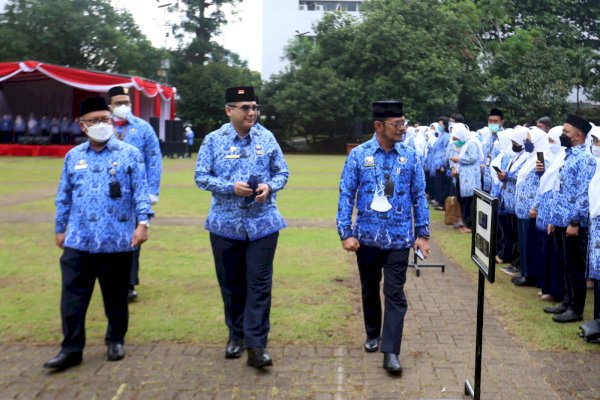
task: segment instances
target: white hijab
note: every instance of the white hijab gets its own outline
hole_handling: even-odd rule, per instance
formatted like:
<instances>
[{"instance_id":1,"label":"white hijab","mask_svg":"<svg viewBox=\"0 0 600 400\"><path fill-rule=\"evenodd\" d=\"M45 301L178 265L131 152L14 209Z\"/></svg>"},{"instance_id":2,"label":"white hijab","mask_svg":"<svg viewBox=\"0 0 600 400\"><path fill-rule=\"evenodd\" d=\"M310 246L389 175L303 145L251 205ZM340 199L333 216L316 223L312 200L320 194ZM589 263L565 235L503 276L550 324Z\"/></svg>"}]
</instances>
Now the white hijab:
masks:
<instances>
[{"instance_id":1,"label":"white hijab","mask_svg":"<svg viewBox=\"0 0 600 400\"><path fill-rule=\"evenodd\" d=\"M414 145L416 152L418 156L423 157L425 154L427 142L425 136L425 127L419 127L415 129L415 134Z\"/></svg>"},{"instance_id":2,"label":"white hijab","mask_svg":"<svg viewBox=\"0 0 600 400\"><path fill-rule=\"evenodd\" d=\"M521 146L524 146L524 141L528 134L528 129L522 126L518 126L514 128L514 129L510 137L510 140L515 142ZM518 169L527 159L527 153L523 150L520 152L515 154L509 165L508 171L514 171Z\"/></svg>"},{"instance_id":3,"label":"white hijab","mask_svg":"<svg viewBox=\"0 0 600 400\"><path fill-rule=\"evenodd\" d=\"M590 215L592 218L596 217L600 215L600 158L595 157L596 161L596 169L595 174L591 179L589 188L588 192L589 200ZM600 139L600 127L594 126L588 135L591 139L592 134L595 138Z\"/></svg>"},{"instance_id":4,"label":"white hijab","mask_svg":"<svg viewBox=\"0 0 600 400\"><path fill-rule=\"evenodd\" d=\"M495 166L501 169L501 162L503 158L506 154L514 155L514 152L512 151L511 140L510 138L513 132L513 128L508 128L497 132L498 140L494 142L494 147L499 151L499 155L491 161L490 166L490 171L493 183L497 185L500 184L500 180L498 179L496 171L492 168Z\"/></svg>"},{"instance_id":5,"label":"white hijab","mask_svg":"<svg viewBox=\"0 0 600 400\"><path fill-rule=\"evenodd\" d=\"M464 142L464 145L460 149L459 156L457 157L462 158L465 154L469 143L474 142L478 147L480 155L479 159L483 158L483 152L481 146L478 139L473 135L469 132L468 128L465 124L461 123L454 123L450 131L451 137L455 137Z\"/></svg>"},{"instance_id":6,"label":"white hijab","mask_svg":"<svg viewBox=\"0 0 600 400\"><path fill-rule=\"evenodd\" d=\"M561 146L561 150L557 153L553 154L550 164L540 179L540 185L537 193L542 194L550 190L559 188L559 170L563 167L566 156L565 148ZM563 126L556 126L549 130L548 136L553 139L553 142L560 143L560 136L563 131Z\"/></svg>"},{"instance_id":7,"label":"white hijab","mask_svg":"<svg viewBox=\"0 0 600 400\"><path fill-rule=\"evenodd\" d=\"M544 157L547 156L546 152L549 148L549 143L547 139L547 134L542 130L536 127L529 128L529 134L531 138L531 141L534 145L534 149L532 153L530 153L523 165L519 171L517 178L517 185L525 180L530 172L535 168L537 159L537 152L545 152Z\"/></svg>"}]
</instances>

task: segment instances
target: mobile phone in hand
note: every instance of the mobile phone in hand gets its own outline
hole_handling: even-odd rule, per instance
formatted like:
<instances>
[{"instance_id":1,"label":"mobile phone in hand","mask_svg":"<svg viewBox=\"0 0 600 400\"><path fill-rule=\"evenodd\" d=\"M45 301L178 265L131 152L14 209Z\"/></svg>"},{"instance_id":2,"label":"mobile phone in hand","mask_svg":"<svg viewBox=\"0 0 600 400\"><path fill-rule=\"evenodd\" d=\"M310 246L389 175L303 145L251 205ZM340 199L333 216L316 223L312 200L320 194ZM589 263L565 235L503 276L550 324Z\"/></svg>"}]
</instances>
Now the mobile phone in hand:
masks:
<instances>
[{"instance_id":1,"label":"mobile phone in hand","mask_svg":"<svg viewBox=\"0 0 600 400\"><path fill-rule=\"evenodd\" d=\"M420 248L417 248L415 251L415 255L421 260L423 261L426 258L422 252Z\"/></svg>"},{"instance_id":2,"label":"mobile phone in hand","mask_svg":"<svg viewBox=\"0 0 600 400\"><path fill-rule=\"evenodd\" d=\"M501 173L502 171L499 167L495 166L492 166L492 167L497 173Z\"/></svg>"},{"instance_id":3,"label":"mobile phone in hand","mask_svg":"<svg viewBox=\"0 0 600 400\"><path fill-rule=\"evenodd\" d=\"M543 165L544 163L544 153L542 152L537 152L537 157L538 161L540 161Z\"/></svg>"}]
</instances>

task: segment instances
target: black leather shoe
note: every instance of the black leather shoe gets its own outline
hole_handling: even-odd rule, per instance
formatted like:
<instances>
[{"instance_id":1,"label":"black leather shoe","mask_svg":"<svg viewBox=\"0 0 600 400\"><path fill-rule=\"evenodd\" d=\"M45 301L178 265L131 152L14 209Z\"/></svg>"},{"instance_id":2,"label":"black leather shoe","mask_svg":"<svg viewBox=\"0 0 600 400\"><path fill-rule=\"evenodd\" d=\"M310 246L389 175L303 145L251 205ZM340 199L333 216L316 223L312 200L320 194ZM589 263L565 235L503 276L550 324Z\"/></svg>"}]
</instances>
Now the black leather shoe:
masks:
<instances>
[{"instance_id":1,"label":"black leather shoe","mask_svg":"<svg viewBox=\"0 0 600 400\"><path fill-rule=\"evenodd\" d=\"M134 287L131 287L128 292L128 302L134 302L137 300L138 296L138 295Z\"/></svg>"},{"instance_id":2,"label":"black leather shoe","mask_svg":"<svg viewBox=\"0 0 600 400\"><path fill-rule=\"evenodd\" d=\"M379 338L367 338L364 343L364 348L365 352L376 352L379 348Z\"/></svg>"},{"instance_id":3,"label":"black leather shoe","mask_svg":"<svg viewBox=\"0 0 600 400\"><path fill-rule=\"evenodd\" d=\"M561 314L557 314L552 317L553 321L561 323L566 323L580 321L584 318L581 316L583 315L575 313L572 309L567 309L566 311Z\"/></svg>"},{"instance_id":4,"label":"black leather shoe","mask_svg":"<svg viewBox=\"0 0 600 400\"><path fill-rule=\"evenodd\" d=\"M122 344L118 343L109 343L107 346L107 359L110 361L118 361L124 358L125 354L124 347Z\"/></svg>"},{"instance_id":5,"label":"black leather shoe","mask_svg":"<svg viewBox=\"0 0 600 400\"><path fill-rule=\"evenodd\" d=\"M273 364L272 360L266 349L261 347L255 348L248 348L248 356L247 365L259 369L261 369L266 366L272 366Z\"/></svg>"},{"instance_id":6,"label":"black leather shoe","mask_svg":"<svg viewBox=\"0 0 600 400\"><path fill-rule=\"evenodd\" d=\"M568 308L564 304L560 304L560 305L552 307L552 306L546 307L545 306L543 310L545 313L554 314L561 314L565 312Z\"/></svg>"},{"instance_id":7,"label":"black leather shoe","mask_svg":"<svg viewBox=\"0 0 600 400\"><path fill-rule=\"evenodd\" d=\"M43 366L46 368L58 370L64 370L71 367L78 365L82 362L82 352L74 352L66 353L61 351L58 355L51 359L46 362Z\"/></svg>"},{"instance_id":8,"label":"black leather shoe","mask_svg":"<svg viewBox=\"0 0 600 400\"><path fill-rule=\"evenodd\" d=\"M244 339L229 339L226 346L225 359L235 359L240 358L242 353L245 348Z\"/></svg>"},{"instance_id":9,"label":"black leather shoe","mask_svg":"<svg viewBox=\"0 0 600 400\"><path fill-rule=\"evenodd\" d=\"M383 368L389 372L390 374L399 375L402 373L402 367L400 363L399 359L397 355L392 353L384 353Z\"/></svg>"}]
</instances>

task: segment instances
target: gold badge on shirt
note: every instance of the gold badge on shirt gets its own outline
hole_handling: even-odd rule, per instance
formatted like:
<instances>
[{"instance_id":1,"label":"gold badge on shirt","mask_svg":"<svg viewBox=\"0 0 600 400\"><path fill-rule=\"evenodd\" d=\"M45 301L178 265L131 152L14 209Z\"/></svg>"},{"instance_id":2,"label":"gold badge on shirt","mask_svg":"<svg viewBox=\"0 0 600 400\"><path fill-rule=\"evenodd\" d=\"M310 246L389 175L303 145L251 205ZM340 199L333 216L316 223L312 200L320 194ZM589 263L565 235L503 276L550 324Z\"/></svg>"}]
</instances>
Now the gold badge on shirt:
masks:
<instances>
[{"instance_id":1,"label":"gold badge on shirt","mask_svg":"<svg viewBox=\"0 0 600 400\"><path fill-rule=\"evenodd\" d=\"M375 161L373 156L367 156L366 158L365 156L364 167L374 167L375 165Z\"/></svg>"},{"instance_id":2,"label":"gold badge on shirt","mask_svg":"<svg viewBox=\"0 0 600 400\"><path fill-rule=\"evenodd\" d=\"M406 164L407 160L404 156L400 156L402 157L399 157L398 162L399 160L400 164Z\"/></svg>"}]
</instances>

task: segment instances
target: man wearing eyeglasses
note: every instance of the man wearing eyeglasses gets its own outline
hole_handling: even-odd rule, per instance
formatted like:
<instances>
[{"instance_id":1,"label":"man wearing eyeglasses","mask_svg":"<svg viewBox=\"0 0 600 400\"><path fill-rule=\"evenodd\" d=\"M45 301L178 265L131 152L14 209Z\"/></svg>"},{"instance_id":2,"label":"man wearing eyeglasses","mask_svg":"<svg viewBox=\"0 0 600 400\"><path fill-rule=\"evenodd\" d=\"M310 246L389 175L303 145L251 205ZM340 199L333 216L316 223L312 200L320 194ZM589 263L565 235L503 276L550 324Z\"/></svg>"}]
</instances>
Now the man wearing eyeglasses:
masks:
<instances>
[{"instance_id":1,"label":"man wearing eyeglasses","mask_svg":"<svg viewBox=\"0 0 600 400\"><path fill-rule=\"evenodd\" d=\"M115 86L109 90L108 95L114 122L114 132L116 137L120 140L132 145L140 150L144 161L147 177L149 196L152 205L158 202L159 198L160 181L162 170L162 156L158 139L154 130L150 124L144 120L133 115L131 107L131 100L129 94L129 89L121 86ZM129 301L133 301L137 300L138 294L135 288L139 283L139 262L141 247L138 247L134 253L132 263L128 297Z\"/></svg>"},{"instance_id":2,"label":"man wearing eyeglasses","mask_svg":"<svg viewBox=\"0 0 600 400\"><path fill-rule=\"evenodd\" d=\"M127 299L129 275L133 251L148 239L147 224L152 215L142 157L138 149L114 138L111 114L105 100L100 97L91 97L81 103L80 118L82 130L90 140L73 148L66 156L56 198L55 237L56 245L64 251L60 259L62 277L61 312L63 333L64 337L59 354L45 363L44 367L56 370L63 370L80 364L85 343L85 316L97 278L102 292L108 323L105 339L108 361L118 361L125 356L123 344L128 325L128 303Z\"/></svg>"},{"instance_id":3,"label":"man wearing eyeglasses","mask_svg":"<svg viewBox=\"0 0 600 400\"><path fill-rule=\"evenodd\" d=\"M425 191L425 179L424 172L414 149L401 141L406 129L402 102L394 100L373 102L373 113L375 137L351 150L341 176L337 221L338 232L345 250L356 253L361 283L366 340L363 347L366 352L375 352L379 350L384 353L383 366L390 374L401 375L402 367L398 357L400 352L404 319L407 308L407 302L404 291L410 249L414 247L425 257L429 254L429 214ZM380 288L382 275L384 279L383 289L385 301L382 325L382 310L380 296ZM352 219L354 207L358 211L353 225Z\"/></svg>"},{"instance_id":4,"label":"man wearing eyeglasses","mask_svg":"<svg viewBox=\"0 0 600 400\"><path fill-rule=\"evenodd\" d=\"M276 205L276 193L285 186L289 173L288 168L280 148L272 133L265 129L258 129L255 125L258 108L253 87L233 87L226 90L225 112L230 119L230 123L207 135L200 148L195 171L195 182L199 188L212 192L213 200L204 226L210 233L210 239L218 279L224 304L225 321L229 332L224 358L232 359L240 358L244 348L248 350L247 365L259 369L274 364L266 348L268 339L273 263L279 232L286 224Z\"/></svg>"}]
</instances>

